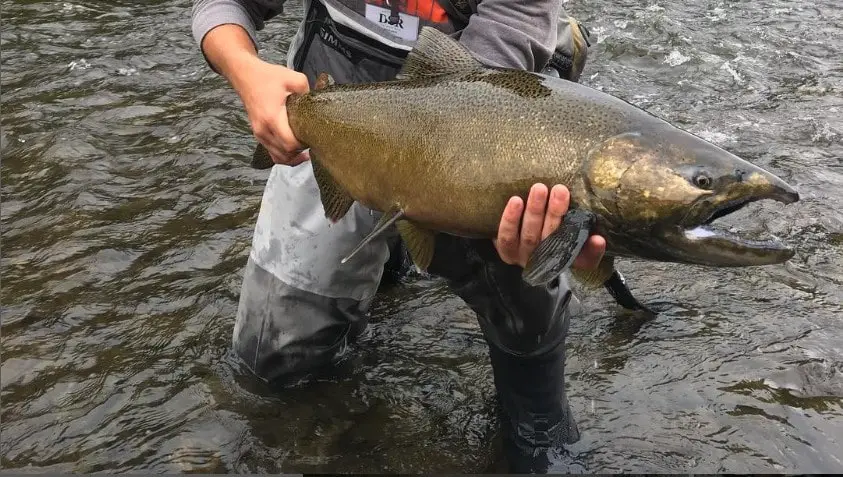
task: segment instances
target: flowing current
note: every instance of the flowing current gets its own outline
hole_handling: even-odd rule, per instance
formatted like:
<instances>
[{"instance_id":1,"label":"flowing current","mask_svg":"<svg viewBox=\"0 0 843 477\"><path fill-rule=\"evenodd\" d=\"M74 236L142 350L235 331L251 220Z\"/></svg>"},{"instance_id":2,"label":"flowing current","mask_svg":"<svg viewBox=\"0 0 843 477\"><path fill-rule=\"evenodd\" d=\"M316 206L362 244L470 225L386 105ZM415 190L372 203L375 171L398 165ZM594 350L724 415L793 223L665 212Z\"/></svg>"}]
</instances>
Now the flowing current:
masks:
<instances>
[{"instance_id":1,"label":"flowing current","mask_svg":"<svg viewBox=\"0 0 843 477\"><path fill-rule=\"evenodd\" d=\"M254 141L239 99L223 80L209 70L190 35L190 1L2 1L2 336L0 464L6 472L484 472L500 461L492 379L486 348L472 312L438 280L416 278L382 291L368 331L339 370L311 385L276 393L254 385L232 364L230 342L241 278L267 172L248 167ZM587 313L573 321L568 342L567 391L583 437L569 451L590 472L843 472L843 55L843 14L838 1L569 1L565 7L597 35L582 82L627 100L775 172L800 190L802 202L786 207L770 202L755 204L721 221L756 235L771 234L798 246L798 254L787 265L723 270L625 260L618 263L638 298L662 312L647 322L621 312L605 292L580 294ZM289 2L285 16L270 22L260 37L265 57L279 63L302 15L300 2Z\"/></svg>"}]
</instances>

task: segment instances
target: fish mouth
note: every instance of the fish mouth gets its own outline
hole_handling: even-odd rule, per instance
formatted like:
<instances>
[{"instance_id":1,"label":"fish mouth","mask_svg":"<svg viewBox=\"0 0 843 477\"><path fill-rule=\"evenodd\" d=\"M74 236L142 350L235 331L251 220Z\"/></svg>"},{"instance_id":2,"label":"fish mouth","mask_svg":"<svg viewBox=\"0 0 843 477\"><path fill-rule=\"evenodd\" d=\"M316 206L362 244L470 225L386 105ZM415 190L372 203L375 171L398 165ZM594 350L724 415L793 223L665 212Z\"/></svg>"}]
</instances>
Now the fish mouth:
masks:
<instances>
[{"instance_id":1,"label":"fish mouth","mask_svg":"<svg viewBox=\"0 0 843 477\"><path fill-rule=\"evenodd\" d=\"M795 250L776 237L747 238L733 227L727 227L716 222L741 210L751 203L764 200L771 200L789 205L799 200L799 194L790 187L776 189L770 193L741 197L723 202L693 224L688 224L680 228L681 237L680 241L684 243L684 249L693 256L692 260L698 264L726 267L735 267L784 263L795 255Z\"/></svg>"},{"instance_id":2,"label":"fish mouth","mask_svg":"<svg viewBox=\"0 0 843 477\"><path fill-rule=\"evenodd\" d=\"M699 226L705 226L710 225L716 220L741 210L749 204L756 201L763 200L761 197L749 197L747 198L740 198L725 203L711 212L708 218L703 221Z\"/></svg>"}]
</instances>

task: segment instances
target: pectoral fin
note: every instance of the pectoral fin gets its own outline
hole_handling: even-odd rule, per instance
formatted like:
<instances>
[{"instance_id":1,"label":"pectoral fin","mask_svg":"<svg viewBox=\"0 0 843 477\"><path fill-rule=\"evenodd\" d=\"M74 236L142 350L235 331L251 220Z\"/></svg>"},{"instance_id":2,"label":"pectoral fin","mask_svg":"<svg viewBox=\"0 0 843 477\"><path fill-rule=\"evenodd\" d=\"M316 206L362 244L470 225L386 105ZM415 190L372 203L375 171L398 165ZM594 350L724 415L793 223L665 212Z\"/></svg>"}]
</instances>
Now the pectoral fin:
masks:
<instances>
[{"instance_id":1,"label":"pectoral fin","mask_svg":"<svg viewBox=\"0 0 843 477\"><path fill-rule=\"evenodd\" d=\"M381 218L374 228L346 257L341 260L341 263L345 263L369 242L386 231L388 227L404 216L404 211L399 207L395 206L381 216Z\"/></svg>"},{"instance_id":2,"label":"pectoral fin","mask_svg":"<svg viewBox=\"0 0 843 477\"><path fill-rule=\"evenodd\" d=\"M434 252L435 240L436 232L421 227L407 220L398 220L397 225L400 234L415 265L421 270L426 271L432 260Z\"/></svg>"},{"instance_id":3,"label":"pectoral fin","mask_svg":"<svg viewBox=\"0 0 843 477\"><path fill-rule=\"evenodd\" d=\"M562 224L550 235L540 243L529 259L522 275L523 280L530 286L536 286L546 284L555 278L571 266L585 244L596 221L595 215L583 210L575 209L570 211L564 216Z\"/></svg>"},{"instance_id":4,"label":"pectoral fin","mask_svg":"<svg viewBox=\"0 0 843 477\"><path fill-rule=\"evenodd\" d=\"M353 204L354 200L335 180L324 166L320 164L317 157L311 149L310 155L313 172L319 189L321 201L326 215L332 222L336 222L343 218Z\"/></svg>"}]
</instances>

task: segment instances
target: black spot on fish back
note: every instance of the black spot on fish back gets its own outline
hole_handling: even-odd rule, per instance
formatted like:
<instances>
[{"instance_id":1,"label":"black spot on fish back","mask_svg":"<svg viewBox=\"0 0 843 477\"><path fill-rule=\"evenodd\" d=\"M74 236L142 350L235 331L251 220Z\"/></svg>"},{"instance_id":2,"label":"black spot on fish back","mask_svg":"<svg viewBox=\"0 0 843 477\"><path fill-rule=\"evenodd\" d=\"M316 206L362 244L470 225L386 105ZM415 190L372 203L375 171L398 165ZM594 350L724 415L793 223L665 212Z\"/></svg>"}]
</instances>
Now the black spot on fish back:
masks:
<instances>
[{"instance_id":1,"label":"black spot on fish back","mask_svg":"<svg viewBox=\"0 0 843 477\"><path fill-rule=\"evenodd\" d=\"M495 71L490 72L487 70L486 72L470 75L465 78L469 81L472 75L478 81L482 81L499 88L505 89L523 98L536 99L551 96L551 89L544 85L540 76L526 71L515 70Z\"/></svg>"}]
</instances>

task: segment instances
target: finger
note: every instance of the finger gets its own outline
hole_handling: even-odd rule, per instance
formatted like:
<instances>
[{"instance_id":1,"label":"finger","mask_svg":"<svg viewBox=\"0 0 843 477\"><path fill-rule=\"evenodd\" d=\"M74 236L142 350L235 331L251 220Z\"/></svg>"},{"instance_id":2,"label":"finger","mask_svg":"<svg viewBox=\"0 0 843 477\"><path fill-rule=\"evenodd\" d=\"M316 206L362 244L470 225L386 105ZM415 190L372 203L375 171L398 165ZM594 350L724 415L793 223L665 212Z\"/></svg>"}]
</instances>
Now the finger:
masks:
<instances>
[{"instance_id":1,"label":"finger","mask_svg":"<svg viewBox=\"0 0 843 477\"><path fill-rule=\"evenodd\" d=\"M510 264L517 262L518 256L518 246L519 228L523 207L523 200L519 197L512 197L508 202L502 215L497 237L495 245L501 258L505 263Z\"/></svg>"},{"instance_id":2,"label":"finger","mask_svg":"<svg viewBox=\"0 0 843 477\"><path fill-rule=\"evenodd\" d=\"M581 250L580 253L574 262L573 267L588 270L596 268L604 256L606 249L606 242L604 237L597 235L591 235L586 243Z\"/></svg>"},{"instance_id":3,"label":"finger","mask_svg":"<svg viewBox=\"0 0 843 477\"><path fill-rule=\"evenodd\" d=\"M276 133L275 132L274 125L265 123L261 128L261 126L253 127L254 133L256 138L268 151L273 161L277 164L285 164L289 159L289 155L282 146Z\"/></svg>"},{"instance_id":4,"label":"finger","mask_svg":"<svg viewBox=\"0 0 843 477\"><path fill-rule=\"evenodd\" d=\"M294 134L289 124L286 107L282 107L278 115L272 125L272 129L279 146L289 154L297 153L303 148L302 144Z\"/></svg>"},{"instance_id":5,"label":"finger","mask_svg":"<svg viewBox=\"0 0 843 477\"><path fill-rule=\"evenodd\" d=\"M259 138L260 143L264 145L268 152L273 162L277 164L286 164L288 157L286 153L283 150L279 149L275 143L269 140Z\"/></svg>"},{"instance_id":6,"label":"finger","mask_svg":"<svg viewBox=\"0 0 843 477\"><path fill-rule=\"evenodd\" d=\"M305 150L295 155L291 160L286 163L290 166L295 166L307 161L310 160L309 151Z\"/></svg>"},{"instance_id":7,"label":"finger","mask_svg":"<svg viewBox=\"0 0 843 477\"><path fill-rule=\"evenodd\" d=\"M265 146L269 152L273 160L276 164L291 165L296 165L304 160L298 156L303 152L299 149L289 149L289 145L285 144L277 125L274 124L268 128L269 132L262 135L259 139Z\"/></svg>"},{"instance_id":8,"label":"finger","mask_svg":"<svg viewBox=\"0 0 843 477\"><path fill-rule=\"evenodd\" d=\"M547 202L548 190L544 184L535 184L531 189L529 194L521 228L521 249L528 254L532 252L538 244L541 237L542 230Z\"/></svg>"},{"instance_id":9,"label":"finger","mask_svg":"<svg viewBox=\"0 0 843 477\"><path fill-rule=\"evenodd\" d=\"M545 215L543 230L541 236L543 240L557 229L561 223L563 217L567 211L569 206L570 196L568 189L563 185L555 185L551 190L546 214Z\"/></svg>"},{"instance_id":10,"label":"finger","mask_svg":"<svg viewBox=\"0 0 843 477\"><path fill-rule=\"evenodd\" d=\"M309 83L308 79L306 75L302 73L299 73L292 76L289 81L285 86L289 91L302 94L309 92Z\"/></svg>"}]
</instances>

